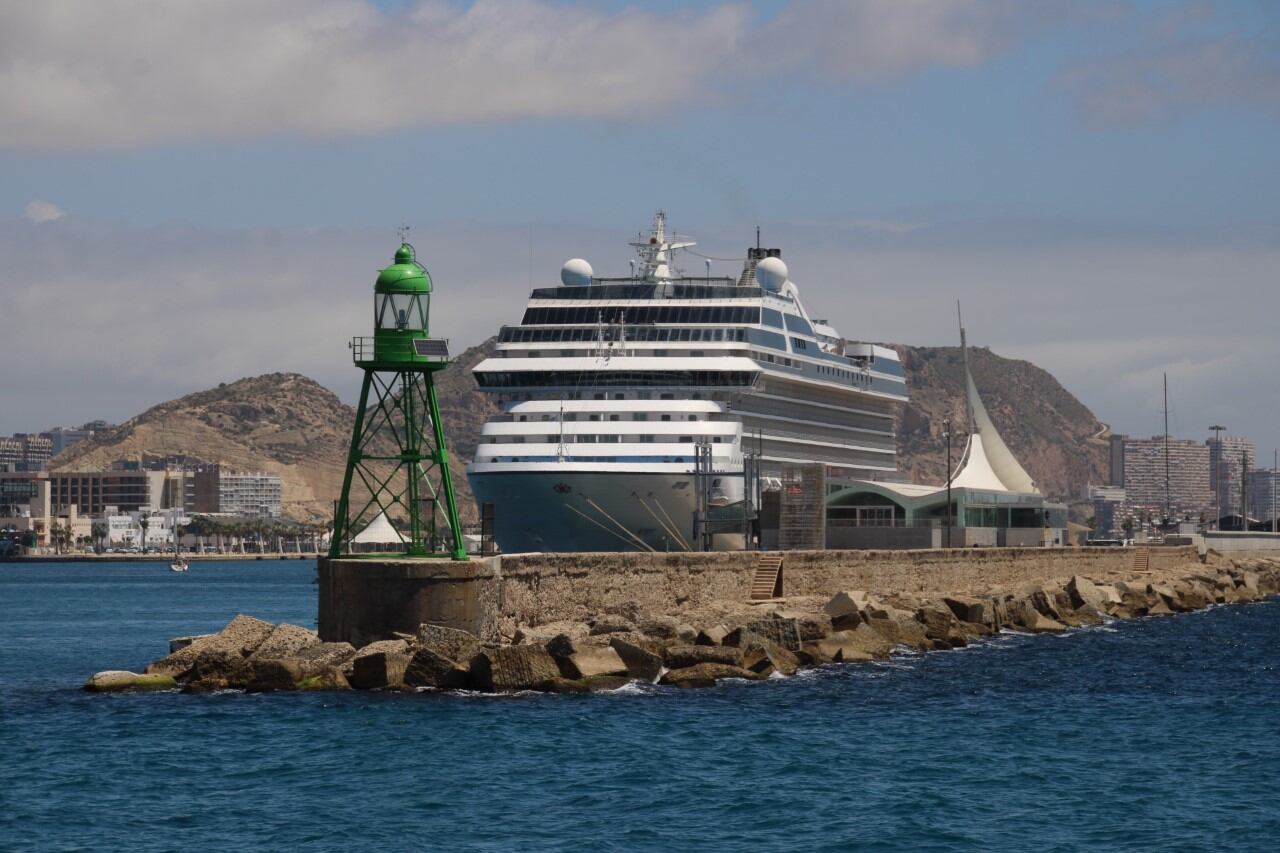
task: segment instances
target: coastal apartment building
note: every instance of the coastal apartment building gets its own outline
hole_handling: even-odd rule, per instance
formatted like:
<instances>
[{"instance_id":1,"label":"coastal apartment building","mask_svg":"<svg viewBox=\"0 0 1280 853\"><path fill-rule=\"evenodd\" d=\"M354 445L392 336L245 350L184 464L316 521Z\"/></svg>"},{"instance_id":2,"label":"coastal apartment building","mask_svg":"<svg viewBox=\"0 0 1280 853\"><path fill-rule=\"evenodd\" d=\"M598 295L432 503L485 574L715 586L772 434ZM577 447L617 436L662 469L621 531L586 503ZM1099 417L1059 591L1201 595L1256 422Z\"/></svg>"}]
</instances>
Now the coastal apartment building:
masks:
<instances>
[{"instance_id":1,"label":"coastal apartment building","mask_svg":"<svg viewBox=\"0 0 1280 853\"><path fill-rule=\"evenodd\" d=\"M50 486L51 503L58 510L74 506L81 515L102 515L111 506L122 512L145 510L159 510L164 508L165 472L112 470L103 472L52 472L47 475Z\"/></svg>"},{"instance_id":2,"label":"coastal apartment building","mask_svg":"<svg viewBox=\"0 0 1280 853\"><path fill-rule=\"evenodd\" d=\"M1172 516L1177 519L1190 518L1197 521L1201 516L1211 516L1214 509L1214 497L1210 485L1210 450L1208 446L1192 440L1165 439L1162 435L1147 439L1126 439L1123 444L1123 484L1125 490L1127 505L1132 509L1149 511L1156 520L1163 515L1167 499ZM1166 473L1168 485L1166 492Z\"/></svg>"},{"instance_id":3,"label":"coastal apartment building","mask_svg":"<svg viewBox=\"0 0 1280 853\"><path fill-rule=\"evenodd\" d=\"M14 470L38 471L46 468L52 454L52 440L46 435L17 433L10 437L0 437L0 465L13 466Z\"/></svg>"},{"instance_id":4,"label":"coastal apartment building","mask_svg":"<svg viewBox=\"0 0 1280 853\"><path fill-rule=\"evenodd\" d=\"M211 465L198 468L191 473L193 484L193 510L198 513L216 513L246 516L264 516L271 517L281 515L283 507L282 481L280 475L267 472L236 472L219 465Z\"/></svg>"},{"instance_id":5,"label":"coastal apartment building","mask_svg":"<svg viewBox=\"0 0 1280 853\"><path fill-rule=\"evenodd\" d=\"M1211 490L1215 496L1218 518L1237 515L1241 512L1241 505L1245 497L1244 473L1252 470L1255 466L1256 452L1254 442L1240 437L1223 437L1207 440L1206 445L1209 449Z\"/></svg>"},{"instance_id":6,"label":"coastal apartment building","mask_svg":"<svg viewBox=\"0 0 1280 853\"><path fill-rule=\"evenodd\" d=\"M1280 481L1280 476L1276 469L1255 469L1249 473L1248 486L1248 515L1252 518L1268 522L1274 520L1280 512Z\"/></svg>"}]
</instances>

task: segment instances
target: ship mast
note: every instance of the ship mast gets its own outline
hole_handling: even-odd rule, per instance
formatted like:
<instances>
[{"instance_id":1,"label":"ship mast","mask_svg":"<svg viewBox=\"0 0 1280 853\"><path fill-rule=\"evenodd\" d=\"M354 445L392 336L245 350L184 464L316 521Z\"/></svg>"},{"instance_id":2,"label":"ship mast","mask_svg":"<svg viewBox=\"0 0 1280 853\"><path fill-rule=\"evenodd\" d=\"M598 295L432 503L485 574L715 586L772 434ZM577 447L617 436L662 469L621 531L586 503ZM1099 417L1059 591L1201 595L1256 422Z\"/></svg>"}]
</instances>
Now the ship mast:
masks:
<instances>
[{"instance_id":1,"label":"ship mast","mask_svg":"<svg viewBox=\"0 0 1280 853\"><path fill-rule=\"evenodd\" d=\"M639 239L629 244L636 249L642 267L641 276L647 281L656 283L667 282L678 276L673 274L671 263L672 251L687 248L697 245L694 241L678 237L678 235L666 235L666 211L658 210L655 215L653 225L648 239Z\"/></svg>"}]
</instances>

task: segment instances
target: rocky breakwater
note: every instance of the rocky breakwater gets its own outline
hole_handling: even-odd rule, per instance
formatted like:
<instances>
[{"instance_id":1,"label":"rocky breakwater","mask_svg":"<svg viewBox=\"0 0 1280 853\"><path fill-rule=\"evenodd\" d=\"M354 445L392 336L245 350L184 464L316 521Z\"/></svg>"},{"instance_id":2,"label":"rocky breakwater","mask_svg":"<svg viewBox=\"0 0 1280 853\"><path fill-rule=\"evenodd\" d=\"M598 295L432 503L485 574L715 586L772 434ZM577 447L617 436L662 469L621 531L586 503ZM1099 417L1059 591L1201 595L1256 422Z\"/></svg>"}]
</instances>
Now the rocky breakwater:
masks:
<instances>
[{"instance_id":1,"label":"rocky breakwater","mask_svg":"<svg viewBox=\"0 0 1280 853\"><path fill-rule=\"evenodd\" d=\"M190 694L231 689L251 692L365 689L412 691L425 688L503 693L528 690L580 694L616 688L634 680L686 688L711 686L723 679L757 680L790 675L801 667L882 660L897 652L954 649L1001 631L1048 633L1119 619L1166 615L1222 604L1249 602L1280 593L1280 559L1240 559L1105 582L1080 575L1028 585L1020 589L939 595L875 594L849 589L825 598L810 597L753 605L736 602L672 614L647 614L636 601L614 606L592 620L519 627L500 644L487 644L465 631L423 623L415 634L398 634L357 648L345 642L322 642L314 632L295 625L270 623L240 614L215 634L172 639L169 653L138 672L98 672L83 686L90 691L177 690Z\"/></svg>"}]
</instances>

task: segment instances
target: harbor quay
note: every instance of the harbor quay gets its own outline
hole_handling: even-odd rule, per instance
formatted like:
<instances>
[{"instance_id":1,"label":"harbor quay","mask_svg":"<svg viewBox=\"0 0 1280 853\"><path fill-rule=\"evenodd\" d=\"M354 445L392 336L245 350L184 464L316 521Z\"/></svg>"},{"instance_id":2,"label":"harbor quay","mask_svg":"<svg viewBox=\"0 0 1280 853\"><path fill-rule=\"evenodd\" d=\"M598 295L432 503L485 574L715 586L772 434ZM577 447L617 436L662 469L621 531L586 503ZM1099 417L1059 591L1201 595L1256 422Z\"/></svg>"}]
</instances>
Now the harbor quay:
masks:
<instances>
[{"instance_id":1,"label":"harbor quay","mask_svg":"<svg viewBox=\"0 0 1280 853\"><path fill-rule=\"evenodd\" d=\"M466 561L437 558L322 558L319 568L319 631L238 615L218 633L171 639L168 652L139 671L105 671L92 676L84 687L90 691L178 690L191 693L236 689L252 692L364 689L406 691L461 689L489 693L524 691L583 693L615 689L637 680L681 687L709 687L721 680L787 677L804 667L867 663L900 654L956 649L1002 632L1060 633L1118 619L1167 616L1220 604L1242 604L1280 594L1280 546L1267 542L1228 553L1188 546L1099 549L996 549L759 553L723 552L670 555L615 553L525 554ZM772 575L772 594L760 595L760 575Z\"/></svg>"}]
</instances>

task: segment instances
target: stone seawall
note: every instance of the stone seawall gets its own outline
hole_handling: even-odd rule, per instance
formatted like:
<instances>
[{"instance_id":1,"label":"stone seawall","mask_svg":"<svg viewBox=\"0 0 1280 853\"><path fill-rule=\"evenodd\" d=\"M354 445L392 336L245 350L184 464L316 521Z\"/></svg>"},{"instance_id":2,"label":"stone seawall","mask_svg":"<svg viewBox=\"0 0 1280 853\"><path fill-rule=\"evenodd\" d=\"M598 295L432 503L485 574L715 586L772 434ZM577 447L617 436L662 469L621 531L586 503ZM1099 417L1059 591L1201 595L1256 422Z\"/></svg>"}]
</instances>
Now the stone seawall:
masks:
<instances>
[{"instance_id":1,"label":"stone seawall","mask_svg":"<svg viewBox=\"0 0 1280 853\"><path fill-rule=\"evenodd\" d=\"M582 621L631 601L654 613L693 610L719 602L746 602L752 575L760 555L754 551L666 554L599 553L510 555L502 557L501 627L507 635L518 625L536 625L561 621ZM793 551L784 553L783 596L829 596L843 589L858 589L878 594L979 594L1080 574L1102 581L1122 580L1133 576L1136 548L1012 548L911 551ZM1162 571L1199 562L1196 549L1189 547L1151 548L1149 570Z\"/></svg>"}]
</instances>

